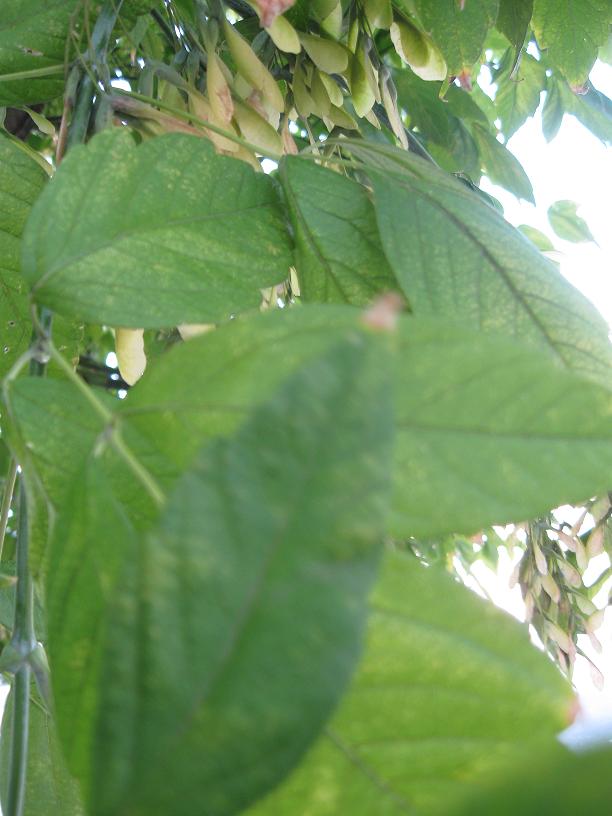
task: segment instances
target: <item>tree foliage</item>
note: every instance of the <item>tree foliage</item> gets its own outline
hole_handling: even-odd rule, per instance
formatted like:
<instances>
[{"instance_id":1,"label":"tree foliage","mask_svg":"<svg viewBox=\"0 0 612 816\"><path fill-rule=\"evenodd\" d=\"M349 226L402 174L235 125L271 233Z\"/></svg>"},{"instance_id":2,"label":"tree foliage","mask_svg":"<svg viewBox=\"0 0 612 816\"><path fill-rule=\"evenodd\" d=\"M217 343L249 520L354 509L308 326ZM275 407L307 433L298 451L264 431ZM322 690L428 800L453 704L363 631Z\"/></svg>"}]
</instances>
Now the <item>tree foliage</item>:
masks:
<instances>
[{"instance_id":1,"label":"tree foliage","mask_svg":"<svg viewBox=\"0 0 612 816\"><path fill-rule=\"evenodd\" d=\"M604 60L612 11L608 0L444 0L329 0L282 2L227 0L5 0L0 15L0 105L6 105L0 142L0 332L2 508L0 519L0 668L12 685L0 732L0 793L5 814L321 816L517 812L575 813L588 793L587 807L605 807L607 754L575 760L556 745L555 735L571 718L571 672L580 633L595 638L604 612L592 602L610 570L587 588L582 578L591 558L611 549L612 351L605 323L593 305L567 283L547 254L553 244L531 227L510 227L498 202L478 187L483 177L532 202L532 184L506 142L542 105L542 132L553 139L565 114L575 116L605 143L612 139L610 103L588 80L599 49ZM501 546L522 552L515 574L544 651L531 646L526 630L461 585L454 572L480 558L494 565ZM559 201L548 211L552 228L563 240L593 240L573 201ZM583 509L573 527L552 511L569 502ZM498 525L513 524L504 540Z\"/></svg>"}]
</instances>

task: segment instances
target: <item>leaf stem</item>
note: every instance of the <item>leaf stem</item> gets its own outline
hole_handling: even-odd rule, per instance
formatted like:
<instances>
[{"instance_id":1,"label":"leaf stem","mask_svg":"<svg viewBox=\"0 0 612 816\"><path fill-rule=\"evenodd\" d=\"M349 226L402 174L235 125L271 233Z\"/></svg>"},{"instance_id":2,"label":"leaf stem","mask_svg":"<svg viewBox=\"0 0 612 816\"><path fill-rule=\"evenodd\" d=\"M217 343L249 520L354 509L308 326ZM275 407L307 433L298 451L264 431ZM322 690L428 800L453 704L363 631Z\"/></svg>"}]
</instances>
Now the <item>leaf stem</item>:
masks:
<instances>
[{"instance_id":1,"label":"leaf stem","mask_svg":"<svg viewBox=\"0 0 612 816\"><path fill-rule=\"evenodd\" d=\"M109 428L109 441L115 450L145 489L158 508L165 504L165 494L149 471L144 467L124 441L117 423L117 416L100 401L92 390L74 370L52 343L48 340L48 346L50 357L62 370L70 381L86 399L93 409Z\"/></svg>"},{"instance_id":2,"label":"leaf stem","mask_svg":"<svg viewBox=\"0 0 612 816\"><path fill-rule=\"evenodd\" d=\"M1 562L4 542L9 514L13 496L17 473L17 464L15 459L11 458L8 471L6 477L1 506L0 511L0 560Z\"/></svg>"}]
</instances>

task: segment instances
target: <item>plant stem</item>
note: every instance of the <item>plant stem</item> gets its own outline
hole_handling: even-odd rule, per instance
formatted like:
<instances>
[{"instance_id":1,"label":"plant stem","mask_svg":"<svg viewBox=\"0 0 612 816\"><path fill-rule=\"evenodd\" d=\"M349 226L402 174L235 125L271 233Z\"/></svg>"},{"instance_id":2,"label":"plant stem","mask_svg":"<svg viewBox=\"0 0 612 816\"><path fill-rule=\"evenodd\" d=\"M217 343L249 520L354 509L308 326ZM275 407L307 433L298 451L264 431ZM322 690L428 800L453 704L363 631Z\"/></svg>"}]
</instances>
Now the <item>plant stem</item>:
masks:
<instances>
[{"instance_id":1,"label":"plant stem","mask_svg":"<svg viewBox=\"0 0 612 816\"><path fill-rule=\"evenodd\" d=\"M30 680L31 670L28 663L24 662L16 672L13 683L13 714L10 747L10 762L8 788L6 804L6 816L21 816L24 807L28 744Z\"/></svg>"},{"instance_id":2,"label":"plant stem","mask_svg":"<svg viewBox=\"0 0 612 816\"><path fill-rule=\"evenodd\" d=\"M13 714L10 747L10 759L6 816L22 816L24 803L28 747L29 707L31 670L28 661L24 660L16 672L13 684ZM13 635L10 642L13 648L26 658L36 646L33 621L33 585L29 567L29 531L25 487L20 480L18 506L17 545L17 578Z\"/></svg>"},{"instance_id":3,"label":"plant stem","mask_svg":"<svg viewBox=\"0 0 612 816\"><path fill-rule=\"evenodd\" d=\"M17 464L15 459L11 458L8 471L6 477L1 506L0 511L0 560L1 562L4 542L10 509L12 501L17 473Z\"/></svg>"}]
</instances>

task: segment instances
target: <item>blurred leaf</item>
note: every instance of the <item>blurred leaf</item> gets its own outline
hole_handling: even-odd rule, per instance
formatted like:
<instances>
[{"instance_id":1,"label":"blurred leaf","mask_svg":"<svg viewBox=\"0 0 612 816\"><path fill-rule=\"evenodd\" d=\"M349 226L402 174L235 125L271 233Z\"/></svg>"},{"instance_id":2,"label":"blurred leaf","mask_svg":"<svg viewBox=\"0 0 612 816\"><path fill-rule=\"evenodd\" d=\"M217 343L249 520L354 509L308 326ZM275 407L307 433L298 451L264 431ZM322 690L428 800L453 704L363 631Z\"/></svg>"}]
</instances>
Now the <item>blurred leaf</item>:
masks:
<instances>
[{"instance_id":1,"label":"blurred leaf","mask_svg":"<svg viewBox=\"0 0 612 816\"><path fill-rule=\"evenodd\" d=\"M535 204L533 189L529 178L517 158L487 130L475 123L472 131L479 149L482 170L490 179L493 183L498 184L511 192L517 197Z\"/></svg>"},{"instance_id":2,"label":"blurred leaf","mask_svg":"<svg viewBox=\"0 0 612 816\"><path fill-rule=\"evenodd\" d=\"M526 628L485 602L435 567L426 568L405 553L389 552L371 598L367 648L360 667L345 697L321 738L288 780L249 812L247 816L294 816L297 812L314 816L361 815L442 814L464 794L480 790L491 774L505 770L509 761L522 755L535 737L553 744L555 734L567 721L572 691L547 658L530 644ZM486 813L498 813L494 805Z\"/></svg>"},{"instance_id":3,"label":"blurred leaf","mask_svg":"<svg viewBox=\"0 0 612 816\"><path fill-rule=\"evenodd\" d=\"M48 0L42 3L37 0L2 0L2 26L0 30L0 106L17 107L39 103L61 95L64 88L64 65L66 45L69 34L70 19L77 6L76 0ZM51 74L11 79L9 75L29 71L37 71L41 69L51 69Z\"/></svg>"},{"instance_id":4,"label":"blurred leaf","mask_svg":"<svg viewBox=\"0 0 612 816\"><path fill-rule=\"evenodd\" d=\"M537 248L544 252L556 250L549 237L539 230L529 225L523 224L518 226L518 228Z\"/></svg>"},{"instance_id":5,"label":"blurred leaf","mask_svg":"<svg viewBox=\"0 0 612 816\"><path fill-rule=\"evenodd\" d=\"M515 60L518 58L524 43L529 27L533 10L533 0L500 0L499 9L496 24L496 28L506 36L515 50Z\"/></svg>"},{"instance_id":6,"label":"blurred leaf","mask_svg":"<svg viewBox=\"0 0 612 816\"><path fill-rule=\"evenodd\" d=\"M29 318L27 286L20 273L21 238L30 210L40 193L48 177L44 170L23 150L7 136L0 134L0 380L4 376L19 356L28 347L31 337L31 323Z\"/></svg>"},{"instance_id":7,"label":"blurred leaf","mask_svg":"<svg viewBox=\"0 0 612 816\"><path fill-rule=\"evenodd\" d=\"M540 95L546 86L546 75L543 65L525 52L522 56L517 75L511 76L509 72L497 77L498 87L495 99L495 103L501 123L501 129L507 140L523 125L527 118L533 116L540 103Z\"/></svg>"},{"instance_id":8,"label":"blurred leaf","mask_svg":"<svg viewBox=\"0 0 612 816\"><path fill-rule=\"evenodd\" d=\"M370 302L377 293L397 288L397 282L388 264L380 243L374 211L366 189L360 184L340 174L300 158L286 158L281 166L281 178L294 230L296 265L301 297L305 301L350 303L360 305Z\"/></svg>"},{"instance_id":9,"label":"blurred leaf","mask_svg":"<svg viewBox=\"0 0 612 816\"><path fill-rule=\"evenodd\" d=\"M585 82L597 56L598 47L604 44L608 38L610 18L610 6L608 0L566 0L562 3L557 0L535 0L532 26L540 48L545 49L547 58L554 66L558 67L572 86L580 86Z\"/></svg>"},{"instance_id":10,"label":"blurred leaf","mask_svg":"<svg viewBox=\"0 0 612 816\"><path fill-rule=\"evenodd\" d=\"M578 205L574 202L569 200L562 200L556 202L549 207L548 212L548 218L551 226L557 235L564 240L577 243L584 242L596 242L591 233L586 222L577 214Z\"/></svg>"},{"instance_id":11,"label":"blurred leaf","mask_svg":"<svg viewBox=\"0 0 612 816\"><path fill-rule=\"evenodd\" d=\"M612 101L606 96L591 85L587 87L586 94L574 94L564 82L559 85L563 103L568 113L573 115L598 138L606 144L612 144Z\"/></svg>"},{"instance_id":12,"label":"blurred leaf","mask_svg":"<svg viewBox=\"0 0 612 816\"><path fill-rule=\"evenodd\" d=\"M72 149L32 212L24 238L23 269L37 300L62 314L116 326L154 328L227 319L234 312L260 306L260 288L284 281L291 263L289 241L272 178L255 172L247 164L216 155L209 140L175 133L151 139L137 147L127 130L117 128L99 134L86 145ZM233 228L226 229L229 217Z\"/></svg>"},{"instance_id":13,"label":"blurred leaf","mask_svg":"<svg viewBox=\"0 0 612 816\"><path fill-rule=\"evenodd\" d=\"M482 203L462 185L422 160L398 149L353 141L349 150L365 161L371 182L381 238L388 258L415 314L442 317L453 322L500 332L540 346L565 366L610 386L612 354L607 325L593 305L567 282L550 261L545 258L495 211Z\"/></svg>"},{"instance_id":14,"label":"blurred leaf","mask_svg":"<svg viewBox=\"0 0 612 816\"><path fill-rule=\"evenodd\" d=\"M51 716L44 708L38 696L32 695L30 702L27 772L25 795L24 816L84 816L84 810L81 803L78 785L67 771L58 741L55 726ZM10 768L10 740L13 716L13 692L10 691L4 709L0 738L0 784L2 804L5 808Z\"/></svg>"},{"instance_id":15,"label":"blurred leaf","mask_svg":"<svg viewBox=\"0 0 612 816\"><path fill-rule=\"evenodd\" d=\"M548 813L557 816L574 816L579 813L591 816L606 812L612 795L612 779L609 770L612 760L612 751L609 747L575 754L558 747L555 749L532 751L520 762L514 762L504 775L496 774L486 781L481 791L470 796L464 804L452 809L452 816L489 816L493 813L497 816L541 816Z\"/></svg>"},{"instance_id":16,"label":"blurred leaf","mask_svg":"<svg viewBox=\"0 0 612 816\"><path fill-rule=\"evenodd\" d=\"M443 2L439 0L401 0L400 5L409 12L414 9L425 31L429 34L444 56L450 74L459 74L465 69L469 69L479 59L482 47L488 31L495 23L498 10L499 0L469 0L462 9L454 0Z\"/></svg>"},{"instance_id":17,"label":"blurred leaf","mask_svg":"<svg viewBox=\"0 0 612 816\"><path fill-rule=\"evenodd\" d=\"M549 142L556 136L562 123L565 111L557 80L552 76L547 78L547 89L542 112L542 131L546 140Z\"/></svg>"},{"instance_id":18,"label":"blurred leaf","mask_svg":"<svg viewBox=\"0 0 612 816\"><path fill-rule=\"evenodd\" d=\"M376 571L388 496L390 447L393 427L386 337L370 334L339 346L299 371L228 440L220 440L201 451L193 467L182 476L155 529L142 537L129 525L120 494L94 458L74 485L73 503L59 520L48 573L49 647L60 732L71 767L82 781L90 810L103 815L141 811L150 814L236 813L285 775L319 731L342 692L359 655L366 596Z\"/></svg>"}]
</instances>

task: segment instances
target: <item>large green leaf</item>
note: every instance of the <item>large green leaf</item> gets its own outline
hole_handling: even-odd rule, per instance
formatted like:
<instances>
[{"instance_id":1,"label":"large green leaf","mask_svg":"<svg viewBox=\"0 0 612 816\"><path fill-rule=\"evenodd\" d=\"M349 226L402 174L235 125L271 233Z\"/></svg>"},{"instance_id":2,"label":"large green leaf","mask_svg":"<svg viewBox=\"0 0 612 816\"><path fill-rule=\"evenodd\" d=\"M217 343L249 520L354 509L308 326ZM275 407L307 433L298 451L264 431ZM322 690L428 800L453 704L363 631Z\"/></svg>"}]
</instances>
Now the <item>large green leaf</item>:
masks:
<instances>
[{"instance_id":1,"label":"large green leaf","mask_svg":"<svg viewBox=\"0 0 612 816\"><path fill-rule=\"evenodd\" d=\"M434 568L425 568L405 553L389 553L371 599L367 647L362 663L341 705L321 738L287 782L247 813L251 816L294 816L297 812L311 816L361 815L442 814L465 792L478 789L493 771L505 768L508 761L520 755L534 737L553 739L568 715L571 690L547 658L530 644L526 629Z\"/></svg>"},{"instance_id":2,"label":"large green leaf","mask_svg":"<svg viewBox=\"0 0 612 816\"><path fill-rule=\"evenodd\" d=\"M598 750L591 749L578 755L561 749L533 751L507 770L505 774L499 774L488 780L483 790L469 797L458 807L452 809L452 816L517 816L542 816L549 813L558 816L575 816L581 814L592 816L606 812L612 797L612 778L609 771L612 763L612 749L603 746Z\"/></svg>"},{"instance_id":3,"label":"large green leaf","mask_svg":"<svg viewBox=\"0 0 612 816\"><path fill-rule=\"evenodd\" d=\"M281 177L294 229L296 248L296 267L302 300L321 302L343 302L361 305L369 302L379 292L396 288L397 284L380 244L374 211L368 193L362 185L338 173L328 171L310 161L298 158L289 158L282 163Z\"/></svg>"},{"instance_id":4,"label":"large green leaf","mask_svg":"<svg viewBox=\"0 0 612 816\"><path fill-rule=\"evenodd\" d=\"M454 0L415 0L411 2L404 0L402 3L409 11L411 7L415 9L425 30L432 38L443 54L450 74L459 74L465 69L469 70L479 58L488 30L495 24L500 0L470 0L462 6Z\"/></svg>"},{"instance_id":5,"label":"large green leaf","mask_svg":"<svg viewBox=\"0 0 612 816\"><path fill-rule=\"evenodd\" d=\"M535 204L532 185L525 171L520 163L507 147L499 142L495 136L476 122L471 130L478 145L482 169L493 183L498 184L511 192L518 197Z\"/></svg>"},{"instance_id":6,"label":"large green leaf","mask_svg":"<svg viewBox=\"0 0 612 816\"><path fill-rule=\"evenodd\" d=\"M7 136L0 136L0 380L29 343L31 335L31 325L28 314L27 286L20 273L21 238L30 209L43 188L47 175L40 165Z\"/></svg>"},{"instance_id":7,"label":"large green leaf","mask_svg":"<svg viewBox=\"0 0 612 816\"><path fill-rule=\"evenodd\" d=\"M494 210L480 202L465 186L405 151L373 145L366 147L354 142L350 149L366 161L372 185L380 233L386 253L414 312L418 315L432 315L485 330L496 330L546 349L558 361L582 374L610 385L612 378L612 352L606 323L592 304L566 281L551 262L544 257Z\"/></svg>"},{"instance_id":8,"label":"large green leaf","mask_svg":"<svg viewBox=\"0 0 612 816\"><path fill-rule=\"evenodd\" d=\"M546 76L544 66L528 54L522 54L519 70L516 75L502 74L498 79L498 88L495 99L495 103L501 123L501 129L507 140L525 123L526 119L534 115L540 103L540 95L546 86Z\"/></svg>"},{"instance_id":9,"label":"large green leaf","mask_svg":"<svg viewBox=\"0 0 612 816\"><path fill-rule=\"evenodd\" d=\"M535 0L532 25L540 47L547 50L547 59L561 70L571 85L580 86L585 82L597 56L598 47L607 41L612 14L609 0Z\"/></svg>"},{"instance_id":10,"label":"large green leaf","mask_svg":"<svg viewBox=\"0 0 612 816\"><path fill-rule=\"evenodd\" d=\"M397 432L393 532L398 535L432 535L461 530L469 532L490 523L530 517L565 501L578 500L610 488L610 392L583 381L551 364L546 355L511 338L484 336L477 331L438 322L406 318L400 321L396 385ZM190 462L203 439L230 432L252 404L260 403L281 378L321 349L325 341L319 330L326 315L337 336L356 330L357 311L346 307L304 307L285 313L271 314L233 325L172 350L130 395L120 412L127 419L126 436L141 459L168 484ZM180 375L185 370L192 372L189 378Z\"/></svg>"},{"instance_id":11,"label":"large green leaf","mask_svg":"<svg viewBox=\"0 0 612 816\"><path fill-rule=\"evenodd\" d=\"M137 147L126 129L115 129L101 133L87 145L72 149L32 212L24 237L23 272L31 283L36 300L63 314L117 326L159 327L227 319L234 312L257 307L261 301L260 288L285 280L291 261L289 241L272 179L256 172L247 164L216 155L210 141L182 134L170 134L149 140Z\"/></svg>"},{"instance_id":12,"label":"large green leaf","mask_svg":"<svg viewBox=\"0 0 612 816\"><path fill-rule=\"evenodd\" d=\"M64 73L63 68L69 31L70 18L79 4L76 0L3 0L0 24L0 106L13 106L30 105L60 96L64 86ZM19 76L24 72L37 72L32 76Z\"/></svg>"},{"instance_id":13,"label":"large green leaf","mask_svg":"<svg viewBox=\"0 0 612 816\"><path fill-rule=\"evenodd\" d=\"M193 468L180 479L156 529L142 537L129 524L118 493L104 477L98 460L90 459L84 478L76 482L71 508L59 520L48 573L49 647L60 732L73 771L82 779L92 814L233 814L270 788L293 766L320 729L345 686L358 656L367 594L376 569L388 494L390 444L393 432L387 339L365 334L360 340L344 343L300 371L229 440L220 440L201 452Z\"/></svg>"},{"instance_id":14,"label":"large green leaf","mask_svg":"<svg viewBox=\"0 0 612 816\"><path fill-rule=\"evenodd\" d=\"M393 533L399 537L415 535L424 537L459 531L470 532L488 525L535 516L561 503L582 500L610 489L612 431L609 424L612 392L564 370L546 354L513 338L485 334L446 322L405 317L399 322L394 406L398 425L395 446ZM356 342L363 334L358 309L336 306L305 306L236 322L175 348L162 357L118 409L115 419L133 456L166 490L172 487L183 469L191 465L204 441L234 432L251 409L268 399L290 373L317 357L339 341ZM15 403L16 420L34 457L61 455L61 445L72 451L66 455L66 473L73 473L77 464L104 447L107 438L96 431L97 423L83 416L77 434L48 415L47 404L53 405L50 385L41 381L34 386L16 383L10 393L25 401L23 410ZM130 517L140 529L151 521L138 484L125 502ZM69 385L57 405L56 416L74 398ZM51 479L65 480L65 473L48 471ZM124 486L120 469L115 478L125 492L130 483Z\"/></svg>"},{"instance_id":15,"label":"large green leaf","mask_svg":"<svg viewBox=\"0 0 612 816\"><path fill-rule=\"evenodd\" d=\"M546 355L509 338L483 335L478 332L407 320L400 326L400 373L397 381L395 466L392 532L398 537L439 535L452 532L473 532L491 523L531 518L561 503L579 501L608 490L612 484L612 391L552 365Z\"/></svg>"},{"instance_id":16,"label":"large green leaf","mask_svg":"<svg viewBox=\"0 0 612 816\"><path fill-rule=\"evenodd\" d=\"M23 816L83 816L84 813L77 784L67 771L58 741L55 726L52 718L37 695L32 694L30 702L28 734L28 753L24 811ZM5 807L10 769L10 738L13 721L13 695L12 690L8 696L3 713L0 740L0 785L2 801Z\"/></svg>"}]
</instances>

